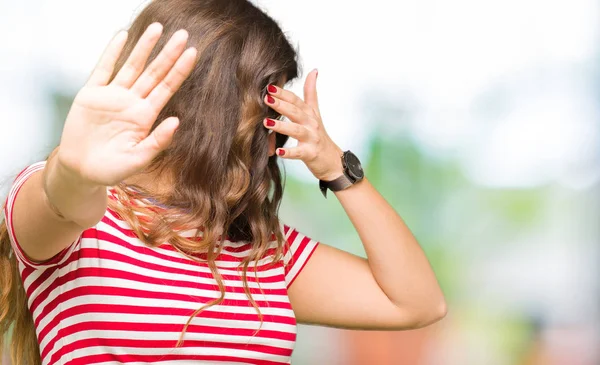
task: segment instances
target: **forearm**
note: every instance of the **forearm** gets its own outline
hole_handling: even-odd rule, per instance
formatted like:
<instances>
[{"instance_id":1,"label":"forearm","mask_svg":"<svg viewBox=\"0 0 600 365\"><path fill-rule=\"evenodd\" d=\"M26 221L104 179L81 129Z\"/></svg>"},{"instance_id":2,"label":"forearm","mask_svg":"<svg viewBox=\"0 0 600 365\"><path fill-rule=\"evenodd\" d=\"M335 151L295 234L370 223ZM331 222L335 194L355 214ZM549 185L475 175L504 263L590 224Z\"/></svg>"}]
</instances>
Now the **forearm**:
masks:
<instances>
[{"instance_id":1,"label":"forearm","mask_svg":"<svg viewBox=\"0 0 600 365\"><path fill-rule=\"evenodd\" d=\"M83 230L97 223L102 217L106 209L107 199L106 188L85 184L73 174L69 173L61 168L53 153L43 170L33 174L24 184L17 194L12 213L12 219L16 238L26 255L35 261L44 261L54 256L77 238Z\"/></svg>"},{"instance_id":2,"label":"forearm","mask_svg":"<svg viewBox=\"0 0 600 365\"><path fill-rule=\"evenodd\" d=\"M370 268L375 279L388 298L395 304L400 307L425 313L445 312L445 303L443 294L427 259L416 239L400 217L368 180L365 179L359 183L345 190L336 192L336 196L345 210L358 233L366 251Z\"/></svg>"}]
</instances>

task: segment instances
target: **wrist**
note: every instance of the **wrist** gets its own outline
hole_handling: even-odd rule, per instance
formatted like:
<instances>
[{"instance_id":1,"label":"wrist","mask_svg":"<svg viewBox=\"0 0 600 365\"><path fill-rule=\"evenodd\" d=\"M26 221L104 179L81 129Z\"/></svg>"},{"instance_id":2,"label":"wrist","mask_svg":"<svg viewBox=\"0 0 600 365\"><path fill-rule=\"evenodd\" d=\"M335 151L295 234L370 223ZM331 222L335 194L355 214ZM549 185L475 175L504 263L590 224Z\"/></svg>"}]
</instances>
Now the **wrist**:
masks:
<instances>
[{"instance_id":1,"label":"wrist","mask_svg":"<svg viewBox=\"0 0 600 365\"><path fill-rule=\"evenodd\" d=\"M329 168L323 175L318 177L319 180L328 181L332 181L336 179L344 174L344 169L342 161L343 150L336 146L335 147L329 157L331 162Z\"/></svg>"},{"instance_id":2,"label":"wrist","mask_svg":"<svg viewBox=\"0 0 600 365\"><path fill-rule=\"evenodd\" d=\"M43 198L49 208L59 219L73 222L86 228L92 224L97 222L96 217L105 211L107 202L106 187L95 184L82 178L76 173L66 167L59 162L56 156L51 156L47 162L42 179Z\"/></svg>"},{"instance_id":3,"label":"wrist","mask_svg":"<svg viewBox=\"0 0 600 365\"><path fill-rule=\"evenodd\" d=\"M324 175L322 176L324 177L319 178L319 180L328 181L332 181L336 179L344 174L343 169L344 168L341 168L333 170L332 171Z\"/></svg>"},{"instance_id":4,"label":"wrist","mask_svg":"<svg viewBox=\"0 0 600 365\"><path fill-rule=\"evenodd\" d=\"M339 172L331 174L325 179L320 179L319 183L319 187L325 198L327 194L327 190L331 190L335 192L344 190L360 182L364 177L364 171L358 158L355 154L348 150L340 154L339 160L341 167L341 173Z\"/></svg>"},{"instance_id":5,"label":"wrist","mask_svg":"<svg viewBox=\"0 0 600 365\"><path fill-rule=\"evenodd\" d=\"M75 188L81 192L89 192L91 193L105 187L91 180L87 179L74 169L70 167L61 160L60 151L48 159L46 167L47 171L46 178L49 182L64 185Z\"/></svg>"}]
</instances>

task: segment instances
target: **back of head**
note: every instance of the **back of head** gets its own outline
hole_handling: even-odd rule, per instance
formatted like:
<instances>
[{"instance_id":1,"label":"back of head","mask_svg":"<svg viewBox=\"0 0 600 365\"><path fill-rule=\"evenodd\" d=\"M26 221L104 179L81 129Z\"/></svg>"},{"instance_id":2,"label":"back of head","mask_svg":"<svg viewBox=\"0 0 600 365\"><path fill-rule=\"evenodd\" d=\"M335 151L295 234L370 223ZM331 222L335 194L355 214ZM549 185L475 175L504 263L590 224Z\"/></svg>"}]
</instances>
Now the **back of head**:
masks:
<instances>
[{"instance_id":1,"label":"back of head","mask_svg":"<svg viewBox=\"0 0 600 365\"><path fill-rule=\"evenodd\" d=\"M209 236L223 230L234 239L254 239L259 241L278 229L276 211L282 194L281 180L275 156L268 157L268 131L263 125L264 118L277 116L263 101L268 84L279 84L296 78L298 71L295 51L276 22L247 0L155 0L144 9L131 26L129 38L116 70L121 66L146 28L154 22L160 22L164 26L163 36L153 51L149 63L155 57L173 33L180 29L186 29L189 33L188 46L194 46L198 51L198 61L194 70L157 118L158 122L169 116L177 116L181 122L170 148L157 158L150 168L168 172L174 184L168 194L156 198L166 206L178 209L171 216L178 216L177 226L202 226L207 228ZM283 136L279 136L278 144L283 144Z\"/></svg>"}]
</instances>

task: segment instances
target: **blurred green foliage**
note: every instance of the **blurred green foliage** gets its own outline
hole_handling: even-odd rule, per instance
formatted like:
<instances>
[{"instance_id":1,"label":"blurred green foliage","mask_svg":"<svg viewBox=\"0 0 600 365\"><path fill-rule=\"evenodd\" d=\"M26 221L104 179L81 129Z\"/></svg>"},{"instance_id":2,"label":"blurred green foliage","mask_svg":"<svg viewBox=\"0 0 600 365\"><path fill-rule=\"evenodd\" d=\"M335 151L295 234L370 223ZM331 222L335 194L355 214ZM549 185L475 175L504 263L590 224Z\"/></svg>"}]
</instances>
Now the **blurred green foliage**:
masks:
<instances>
[{"instance_id":1,"label":"blurred green foliage","mask_svg":"<svg viewBox=\"0 0 600 365\"><path fill-rule=\"evenodd\" d=\"M501 318L486 306L491 304L477 300L477 294L469 284L472 280L471 266L480 255L489 255L520 237L544 222L543 213L547 206L548 188L521 189L502 189L480 186L469 180L464 173L459 158L432 154L405 131L385 132L382 125L370 137L366 154L368 158L363 160L367 177L402 217L419 241L429 259L443 289L453 316L461 326L467 326L466 332L481 337L482 341L491 345L496 353L502 354L506 363L519 364L535 329L528 312L503 313ZM327 200L321 195L316 181L308 181L288 176L280 214L285 222L296 227L315 239L365 257L364 249L351 223L332 193ZM294 353L300 363L314 363L307 353Z\"/></svg>"}]
</instances>

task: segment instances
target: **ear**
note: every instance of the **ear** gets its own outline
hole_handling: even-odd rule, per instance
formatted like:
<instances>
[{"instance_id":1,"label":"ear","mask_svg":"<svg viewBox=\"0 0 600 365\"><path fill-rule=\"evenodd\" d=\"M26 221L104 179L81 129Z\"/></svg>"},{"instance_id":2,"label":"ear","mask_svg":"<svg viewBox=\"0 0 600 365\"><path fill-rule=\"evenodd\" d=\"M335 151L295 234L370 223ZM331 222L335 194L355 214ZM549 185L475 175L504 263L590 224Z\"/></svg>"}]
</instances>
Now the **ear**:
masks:
<instances>
[{"instance_id":1,"label":"ear","mask_svg":"<svg viewBox=\"0 0 600 365\"><path fill-rule=\"evenodd\" d=\"M276 134L273 130L268 136L268 151L269 157L270 157L274 155L276 150Z\"/></svg>"}]
</instances>

